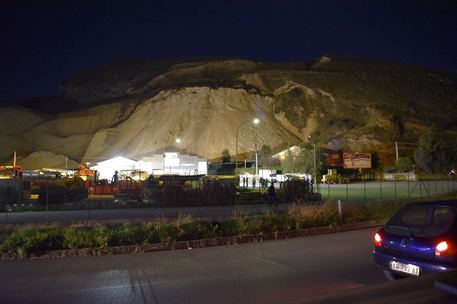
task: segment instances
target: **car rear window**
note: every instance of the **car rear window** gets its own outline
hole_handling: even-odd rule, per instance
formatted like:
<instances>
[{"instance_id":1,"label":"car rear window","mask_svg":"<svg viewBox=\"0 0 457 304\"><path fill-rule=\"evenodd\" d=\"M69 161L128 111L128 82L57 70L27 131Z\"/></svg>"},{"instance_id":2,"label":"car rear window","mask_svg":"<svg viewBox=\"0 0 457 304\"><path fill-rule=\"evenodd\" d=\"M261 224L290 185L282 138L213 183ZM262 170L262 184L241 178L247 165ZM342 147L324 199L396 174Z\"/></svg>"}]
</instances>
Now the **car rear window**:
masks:
<instances>
[{"instance_id":1,"label":"car rear window","mask_svg":"<svg viewBox=\"0 0 457 304\"><path fill-rule=\"evenodd\" d=\"M426 237L430 237L437 236L446 232L451 228L456 216L456 209L448 206L422 206L412 206L402 209L390 219L386 225L386 229L390 232L398 234L419 236Z\"/></svg>"}]
</instances>

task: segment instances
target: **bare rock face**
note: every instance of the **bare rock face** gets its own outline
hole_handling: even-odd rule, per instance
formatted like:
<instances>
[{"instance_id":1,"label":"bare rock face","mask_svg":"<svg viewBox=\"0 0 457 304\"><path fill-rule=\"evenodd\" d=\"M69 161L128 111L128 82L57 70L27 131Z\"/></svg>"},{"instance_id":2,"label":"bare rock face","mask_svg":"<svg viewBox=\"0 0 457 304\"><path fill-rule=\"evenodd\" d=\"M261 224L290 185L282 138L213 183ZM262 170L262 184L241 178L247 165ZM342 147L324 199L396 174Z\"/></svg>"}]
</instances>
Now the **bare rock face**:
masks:
<instances>
[{"instance_id":1,"label":"bare rock face","mask_svg":"<svg viewBox=\"0 0 457 304\"><path fill-rule=\"evenodd\" d=\"M43 120L25 130L20 129L17 135L25 139L28 144L20 149L12 144L11 151L16 150L22 155L35 151L51 151L59 155L64 155L74 160L96 162L120 155L132 158L140 157L149 153L162 152L171 147L184 152L212 158L219 157L223 149L228 148L233 155L236 149L236 132L238 128L238 153L255 150L266 144L273 147L297 142L297 138L285 128L277 123L271 111L273 98L249 93L243 89L196 87L190 87L177 90L163 91L154 97L135 104L115 103L96 107L85 110L60 114L47 121ZM47 156L41 152L26 160L28 165L32 160L37 162L40 155ZM261 122L257 127L250 123L254 117L258 117ZM3 134L5 141L10 142L11 138ZM178 137L182 140L179 144L174 141ZM40 166L35 163L33 167Z\"/></svg>"},{"instance_id":2,"label":"bare rock face","mask_svg":"<svg viewBox=\"0 0 457 304\"><path fill-rule=\"evenodd\" d=\"M63 155L47 151L37 151L39 152L34 152L22 159L19 159L19 162L23 168L31 169L32 170L36 169L49 168L79 168L79 163L67 158Z\"/></svg>"},{"instance_id":3,"label":"bare rock face","mask_svg":"<svg viewBox=\"0 0 457 304\"><path fill-rule=\"evenodd\" d=\"M457 77L453 74L423 69L408 65L327 55L313 62L305 63L271 64L242 60L215 60L186 62L124 61L102 66L68 79L62 89L66 98L78 100L83 109L51 115L35 112L22 108L2 108L0 118L4 123L0 128L0 161L7 162L15 150L24 158L32 154L28 165L40 167L40 154L45 166L47 154L66 156L77 163L86 161L95 162L120 155L132 158L163 151L171 148L209 158L220 157L222 150L227 149L234 155L238 141L238 153L249 152L268 144L274 151L295 144L312 140L322 147L352 151L376 151L390 148L394 140L415 141L423 130L433 124L444 132L455 132L457 128ZM256 116L262 122L256 127L249 122ZM178 137L182 140L179 144L174 141Z\"/></svg>"},{"instance_id":4,"label":"bare rock face","mask_svg":"<svg viewBox=\"0 0 457 304\"><path fill-rule=\"evenodd\" d=\"M133 107L123 103L115 103L108 105L104 105L80 111L60 114L55 116L47 115L38 115L26 109L15 109L5 108L0 111L0 119L4 121L10 121L11 128L0 129L0 139L2 146L0 158L1 156L3 161L10 160L14 152L17 151L19 156L25 157L31 153L41 151L46 151L67 156L68 157L79 162L84 154L87 146L91 140L95 132L102 128L112 127L119 123L131 112ZM40 159L36 155L33 160Z\"/></svg>"},{"instance_id":5,"label":"bare rock face","mask_svg":"<svg viewBox=\"0 0 457 304\"><path fill-rule=\"evenodd\" d=\"M135 158L150 153L161 152L172 146L184 152L212 158L219 157L223 149L229 149L230 153L235 153L236 147L236 130L240 127L238 134L238 142L239 152L250 151L265 144L276 146L289 142L296 142L296 138L285 128L277 124L271 112L272 98L248 93L242 89L233 89L225 88L213 89L206 87L191 87L172 91L163 91L156 96L141 103L127 120L113 128L102 129L95 134L83 158L89 160L110 158L117 155L121 155ZM249 123L255 117L260 118L261 122L257 127ZM175 142L175 138L181 138L180 144Z\"/></svg>"},{"instance_id":6,"label":"bare rock face","mask_svg":"<svg viewBox=\"0 0 457 304\"><path fill-rule=\"evenodd\" d=\"M15 150L24 151L33 151L33 142L31 142L26 139L27 133L30 129L44 122L53 116L39 114L23 108L0 108L0 118L2 123L0 125L0 160L4 160L12 158Z\"/></svg>"},{"instance_id":7,"label":"bare rock face","mask_svg":"<svg viewBox=\"0 0 457 304\"><path fill-rule=\"evenodd\" d=\"M22 133L27 130L44 122L53 116L40 114L27 109L17 107L19 108L0 108L0 114L2 119L2 123L0 125L0 134L5 135L14 135Z\"/></svg>"}]
</instances>

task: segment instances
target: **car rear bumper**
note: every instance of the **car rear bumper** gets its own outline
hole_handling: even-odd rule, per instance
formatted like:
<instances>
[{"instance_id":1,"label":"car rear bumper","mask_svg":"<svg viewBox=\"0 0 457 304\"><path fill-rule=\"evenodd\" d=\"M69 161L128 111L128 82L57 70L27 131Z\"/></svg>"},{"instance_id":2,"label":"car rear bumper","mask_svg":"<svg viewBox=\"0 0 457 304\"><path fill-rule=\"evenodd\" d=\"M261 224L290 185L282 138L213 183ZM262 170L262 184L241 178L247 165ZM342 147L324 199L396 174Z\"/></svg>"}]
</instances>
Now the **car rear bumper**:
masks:
<instances>
[{"instance_id":1,"label":"car rear bumper","mask_svg":"<svg viewBox=\"0 0 457 304\"><path fill-rule=\"evenodd\" d=\"M397 272L390 269L390 263L392 260L406 264L411 264L420 267L420 275L428 273L432 273L446 271L450 270L455 269L455 266L450 265L441 263L411 259L383 253L378 250L374 249L373 252L374 259L376 264L381 267L387 270L392 270L390 271ZM401 273L403 275L407 275L409 274Z\"/></svg>"}]
</instances>

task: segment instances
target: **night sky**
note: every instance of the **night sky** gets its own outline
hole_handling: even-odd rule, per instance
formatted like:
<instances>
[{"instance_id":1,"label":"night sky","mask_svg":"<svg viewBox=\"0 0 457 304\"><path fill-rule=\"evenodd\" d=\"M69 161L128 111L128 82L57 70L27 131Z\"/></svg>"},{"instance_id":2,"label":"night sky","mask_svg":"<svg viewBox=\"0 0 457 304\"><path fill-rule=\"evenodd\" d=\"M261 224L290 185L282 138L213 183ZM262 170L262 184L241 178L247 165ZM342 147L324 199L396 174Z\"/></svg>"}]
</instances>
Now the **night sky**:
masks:
<instances>
[{"instance_id":1,"label":"night sky","mask_svg":"<svg viewBox=\"0 0 457 304\"><path fill-rule=\"evenodd\" d=\"M119 59L134 58L177 58L216 57L241 58L274 62L310 60L329 52L355 56L400 61L457 73L457 1L247 1L189 1L95 1L91 2L71 1L2 1L0 5L0 101L58 94L60 84L69 76L99 64Z\"/></svg>"}]
</instances>

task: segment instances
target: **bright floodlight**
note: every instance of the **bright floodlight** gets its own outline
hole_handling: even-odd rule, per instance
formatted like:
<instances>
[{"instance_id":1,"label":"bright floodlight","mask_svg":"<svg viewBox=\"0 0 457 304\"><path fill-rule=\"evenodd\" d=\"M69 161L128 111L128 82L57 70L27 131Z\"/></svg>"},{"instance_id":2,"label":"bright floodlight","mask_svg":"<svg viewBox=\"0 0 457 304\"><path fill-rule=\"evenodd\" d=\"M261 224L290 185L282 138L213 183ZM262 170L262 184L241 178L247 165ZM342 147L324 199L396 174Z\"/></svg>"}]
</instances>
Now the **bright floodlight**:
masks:
<instances>
[{"instance_id":1,"label":"bright floodlight","mask_svg":"<svg viewBox=\"0 0 457 304\"><path fill-rule=\"evenodd\" d=\"M180 143L181 141L181 139L180 138L176 138L175 141L176 143Z\"/></svg>"},{"instance_id":2,"label":"bright floodlight","mask_svg":"<svg viewBox=\"0 0 457 304\"><path fill-rule=\"evenodd\" d=\"M254 118L253 121L254 124L257 124L261 121L257 118Z\"/></svg>"}]
</instances>

